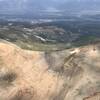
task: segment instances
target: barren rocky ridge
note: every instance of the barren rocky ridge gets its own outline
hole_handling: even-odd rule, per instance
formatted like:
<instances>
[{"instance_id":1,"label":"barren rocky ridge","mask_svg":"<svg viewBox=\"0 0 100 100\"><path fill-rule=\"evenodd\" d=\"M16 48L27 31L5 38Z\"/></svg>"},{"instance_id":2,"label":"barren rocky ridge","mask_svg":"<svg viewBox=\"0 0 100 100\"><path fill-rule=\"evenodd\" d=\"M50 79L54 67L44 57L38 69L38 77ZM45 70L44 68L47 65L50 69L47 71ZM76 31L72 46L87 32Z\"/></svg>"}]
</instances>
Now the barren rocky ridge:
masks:
<instances>
[{"instance_id":1,"label":"barren rocky ridge","mask_svg":"<svg viewBox=\"0 0 100 100\"><path fill-rule=\"evenodd\" d=\"M100 98L100 48L100 44L98 43L94 45L89 45L77 48L69 49L61 51L45 52L24 50L11 43L5 41L1 41L0 44L0 100L99 100Z\"/></svg>"}]
</instances>

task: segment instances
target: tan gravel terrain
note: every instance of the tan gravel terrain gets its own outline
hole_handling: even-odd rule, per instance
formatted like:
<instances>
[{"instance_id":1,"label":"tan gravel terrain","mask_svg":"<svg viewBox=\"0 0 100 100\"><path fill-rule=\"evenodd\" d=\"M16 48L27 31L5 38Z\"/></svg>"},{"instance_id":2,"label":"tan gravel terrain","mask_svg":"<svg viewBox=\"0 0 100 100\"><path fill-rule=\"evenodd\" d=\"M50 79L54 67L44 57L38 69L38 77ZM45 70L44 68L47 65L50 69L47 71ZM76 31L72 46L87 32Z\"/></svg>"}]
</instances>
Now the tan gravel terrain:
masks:
<instances>
[{"instance_id":1,"label":"tan gravel terrain","mask_svg":"<svg viewBox=\"0 0 100 100\"><path fill-rule=\"evenodd\" d=\"M64 51L47 52L33 51L29 51L23 50L16 46L10 43L6 42L0 42L0 100L100 100L100 72L100 44L96 44L94 49L94 45L90 45L78 48L69 49Z\"/></svg>"}]
</instances>

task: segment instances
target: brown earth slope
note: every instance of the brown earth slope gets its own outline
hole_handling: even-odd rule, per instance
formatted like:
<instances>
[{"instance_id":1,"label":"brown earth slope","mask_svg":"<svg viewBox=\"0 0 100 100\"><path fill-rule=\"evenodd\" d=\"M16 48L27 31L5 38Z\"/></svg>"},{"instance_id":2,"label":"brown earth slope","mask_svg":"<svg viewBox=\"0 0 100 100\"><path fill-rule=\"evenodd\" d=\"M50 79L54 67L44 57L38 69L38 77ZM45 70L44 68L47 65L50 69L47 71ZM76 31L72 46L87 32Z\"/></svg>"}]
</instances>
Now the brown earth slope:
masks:
<instances>
[{"instance_id":1,"label":"brown earth slope","mask_svg":"<svg viewBox=\"0 0 100 100\"><path fill-rule=\"evenodd\" d=\"M94 94L98 93L97 97L99 94L100 95L100 67L100 44L95 45L95 50L93 45L89 45L84 47L71 49L63 51L53 52L47 52L29 51L23 50L16 46L10 43L6 42L0 42L0 100L100 100L99 98L95 99Z\"/></svg>"}]
</instances>

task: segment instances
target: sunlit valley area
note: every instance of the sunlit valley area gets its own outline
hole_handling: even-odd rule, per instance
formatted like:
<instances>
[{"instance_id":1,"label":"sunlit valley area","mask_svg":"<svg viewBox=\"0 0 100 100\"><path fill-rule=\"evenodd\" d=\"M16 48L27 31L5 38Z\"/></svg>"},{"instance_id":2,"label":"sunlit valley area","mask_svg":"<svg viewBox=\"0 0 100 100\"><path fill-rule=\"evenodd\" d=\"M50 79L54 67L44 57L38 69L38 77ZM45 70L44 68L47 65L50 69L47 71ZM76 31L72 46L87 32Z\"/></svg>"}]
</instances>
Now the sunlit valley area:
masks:
<instances>
[{"instance_id":1,"label":"sunlit valley area","mask_svg":"<svg viewBox=\"0 0 100 100\"><path fill-rule=\"evenodd\" d=\"M100 100L100 42L100 0L0 0L0 100Z\"/></svg>"}]
</instances>

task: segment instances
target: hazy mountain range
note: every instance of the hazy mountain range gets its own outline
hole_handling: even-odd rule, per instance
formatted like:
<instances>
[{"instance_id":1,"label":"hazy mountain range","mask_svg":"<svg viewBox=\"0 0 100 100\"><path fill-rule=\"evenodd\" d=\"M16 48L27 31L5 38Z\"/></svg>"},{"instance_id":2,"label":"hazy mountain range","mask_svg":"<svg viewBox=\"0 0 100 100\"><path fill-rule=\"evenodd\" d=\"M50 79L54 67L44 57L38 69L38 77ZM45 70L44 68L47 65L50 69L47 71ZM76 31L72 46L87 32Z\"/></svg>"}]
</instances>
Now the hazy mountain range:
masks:
<instances>
[{"instance_id":1,"label":"hazy mountain range","mask_svg":"<svg viewBox=\"0 0 100 100\"><path fill-rule=\"evenodd\" d=\"M66 12L77 13L81 13L94 12L96 12L94 11L99 12L100 8L100 0L0 0L0 13L3 14L1 13L5 14L9 13L10 14L22 14L26 13L45 12L64 12L68 13Z\"/></svg>"}]
</instances>

